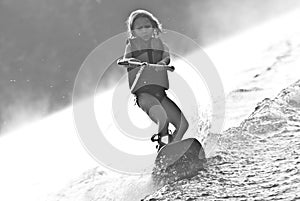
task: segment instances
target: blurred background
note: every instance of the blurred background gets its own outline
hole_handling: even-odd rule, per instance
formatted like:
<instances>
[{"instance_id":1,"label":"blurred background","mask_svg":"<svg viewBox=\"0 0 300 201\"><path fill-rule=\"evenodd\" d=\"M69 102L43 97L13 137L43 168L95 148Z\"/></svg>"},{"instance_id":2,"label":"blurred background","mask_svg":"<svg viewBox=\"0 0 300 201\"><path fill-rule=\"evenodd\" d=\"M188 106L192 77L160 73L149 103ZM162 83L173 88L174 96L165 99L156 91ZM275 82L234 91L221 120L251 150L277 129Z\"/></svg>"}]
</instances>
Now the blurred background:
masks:
<instances>
[{"instance_id":1,"label":"blurred background","mask_svg":"<svg viewBox=\"0 0 300 201\"><path fill-rule=\"evenodd\" d=\"M33 119L42 117L66 107L71 104L73 84L77 73L81 65L90 52L104 41L117 34L126 31L125 21L131 11L141 8L151 12L163 23L163 28L173 30L186 35L198 42L203 47L208 46L223 40L228 37L290 11L300 5L300 1L296 0L208 0L162 0L78 0L0 0L0 7L0 130L4 130L8 126L12 127ZM124 44L119 44L122 49Z\"/></svg>"},{"instance_id":2,"label":"blurred background","mask_svg":"<svg viewBox=\"0 0 300 201\"><path fill-rule=\"evenodd\" d=\"M214 64L222 80L226 95L226 126L230 131L214 135L208 135L210 110L204 106L197 116L191 116L190 127L197 130L207 154L214 155L215 146L218 142L222 142L218 148L222 151L215 155L233 162L224 164L222 168L214 163L212 169L214 173L200 178L203 191L189 183L187 190L185 182L182 192L191 195L206 192L210 191L213 198L235 194L246 195L270 196L270 200L279 199L288 194L296 195L299 190L298 158L297 139L299 128L298 108L299 98L299 83L291 89L293 107L278 107L278 100L285 101L290 99L283 90L283 96L276 96L279 92L299 79L300 38L299 33L300 0L131 0L0 0L0 179L0 200L13 201L18 200L89 200L93 199L106 200L138 200L154 192L147 184L147 177L118 176L92 158L78 138L72 109L72 92L76 76L81 66L90 53L103 42L118 34L126 31L126 19L133 10L145 9L151 12L161 21L164 29L176 31L193 39L202 47ZM124 71L117 67L113 62L107 70L101 85L105 90L114 85L117 80ZM80 91L79 98L84 97L85 93L99 77L93 72L87 72L85 80L79 84ZM275 141L256 141L241 137L241 130L257 132L260 137L276 134ZM185 59L197 55L197 51L178 41L174 41L173 47L186 48ZM240 175L250 175L249 188L245 190L245 182ZM224 170L234 170L236 174L224 178ZM111 100L96 99L104 108ZM99 70L108 68L99 61ZM97 113L106 118L103 114L104 110L98 109ZM297 130L295 134L287 132L290 128ZM107 50L117 58L123 56ZM174 190L166 188L161 195ZM123 51L125 42L118 45ZM136 148L130 144L120 142L126 146ZM243 168L246 161L248 169ZM273 97L278 97L273 101L269 99ZM44 198L53 195L53 199ZM176 191L170 193L178 196ZM254 148L255 153L248 151ZM274 197L275 190L279 195ZM174 65L178 70L176 60Z\"/></svg>"}]
</instances>

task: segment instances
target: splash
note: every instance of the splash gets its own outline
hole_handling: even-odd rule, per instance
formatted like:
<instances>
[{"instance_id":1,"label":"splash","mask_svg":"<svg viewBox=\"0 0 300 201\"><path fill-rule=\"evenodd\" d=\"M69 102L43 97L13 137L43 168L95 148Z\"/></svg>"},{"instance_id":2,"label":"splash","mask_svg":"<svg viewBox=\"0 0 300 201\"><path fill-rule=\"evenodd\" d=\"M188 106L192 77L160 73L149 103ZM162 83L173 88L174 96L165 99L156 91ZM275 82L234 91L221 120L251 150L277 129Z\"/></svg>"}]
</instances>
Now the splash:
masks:
<instances>
[{"instance_id":1,"label":"splash","mask_svg":"<svg viewBox=\"0 0 300 201\"><path fill-rule=\"evenodd\" d=\"M242 131L262 137L265 136L265 137L276 134L289 131L289 132L296 131L300 130L300 118L299 114L300 108L300 80L280 92L275 99L272 100L268 98L265 99L257 105L254 112L244 121L241 124Z\"/></svg>"}]
</instances>

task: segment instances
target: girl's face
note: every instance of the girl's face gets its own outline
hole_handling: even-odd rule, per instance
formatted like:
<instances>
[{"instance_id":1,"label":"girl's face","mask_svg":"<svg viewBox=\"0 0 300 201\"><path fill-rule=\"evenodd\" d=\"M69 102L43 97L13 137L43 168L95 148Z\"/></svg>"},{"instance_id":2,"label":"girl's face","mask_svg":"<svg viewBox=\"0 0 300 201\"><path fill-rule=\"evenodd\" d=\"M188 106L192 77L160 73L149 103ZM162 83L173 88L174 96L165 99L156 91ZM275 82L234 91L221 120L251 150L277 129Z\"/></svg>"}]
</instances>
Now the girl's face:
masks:
<instances>
[{"instance_id":1,"label":"girl's face","mask_svg":"<svg viewBox=\"0 0 300 201\"><path fill-rule=\"evenodd\" d=\"M154 31L152 25L150 21L147 17L137 17L139 18L135 19L133 27L134 35L141 38L145 41L148 41L152 36Z\"/></svg>"}]
</instances>

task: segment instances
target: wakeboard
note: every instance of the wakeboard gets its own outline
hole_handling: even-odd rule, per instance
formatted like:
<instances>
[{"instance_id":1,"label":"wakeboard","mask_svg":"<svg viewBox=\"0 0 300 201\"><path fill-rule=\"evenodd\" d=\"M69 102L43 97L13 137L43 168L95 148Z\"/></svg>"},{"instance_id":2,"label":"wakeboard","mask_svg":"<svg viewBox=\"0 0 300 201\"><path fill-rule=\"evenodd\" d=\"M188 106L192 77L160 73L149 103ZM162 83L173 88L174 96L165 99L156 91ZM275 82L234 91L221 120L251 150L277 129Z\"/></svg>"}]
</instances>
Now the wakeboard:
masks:
<instances>
[{"instance_id":1,"label":"wakeboard","mask_svg":"<svg viewBox=\"0 0 300 201\"><path fill-rule=\"evenodd\" d=\"M159 180L168 178L168 180L176 180L185 178L193 176L197 174L199 170L203 169L203 165L206 161L205 153L203 148L201 144L197 139L193 138L189 138L178 142L170 143L162 147L158 153L155 162L155 166L152 172L152 176L157 180L158 178Z\"/></svg>"}]
</instances>

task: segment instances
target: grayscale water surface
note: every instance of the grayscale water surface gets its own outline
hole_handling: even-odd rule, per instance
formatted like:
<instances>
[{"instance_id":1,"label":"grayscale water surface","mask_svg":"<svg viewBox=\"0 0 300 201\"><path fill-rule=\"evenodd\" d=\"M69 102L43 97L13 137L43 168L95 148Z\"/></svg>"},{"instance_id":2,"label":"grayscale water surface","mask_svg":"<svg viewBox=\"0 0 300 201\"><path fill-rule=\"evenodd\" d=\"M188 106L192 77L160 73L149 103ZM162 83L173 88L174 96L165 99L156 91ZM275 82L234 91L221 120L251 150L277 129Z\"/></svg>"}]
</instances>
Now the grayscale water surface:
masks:
<instances>
[{"instance_id":1,"label":"grayscale water surface","mask_svg":"<svg viewBox=\"0 0 300 201\"><path fill-rule=\"evenodd\" d=\"M228 94L226 102L227 106L227 127L224 132L217 134L209 134L202 144L211 139L216 139L217 149L209 159L204 171L200 171L197 176L160 186L152 186L150 176L113 176L98 167L87 172L55 196L55 200L143 200L147 201L190 200L300 200L300 79L299 69L300 65L300 44L299 36L280 41L272 46L267 52L265 57L257 65L244 71L242 75L247 79L235 90Z\"/></svg>"}]
</instances>

